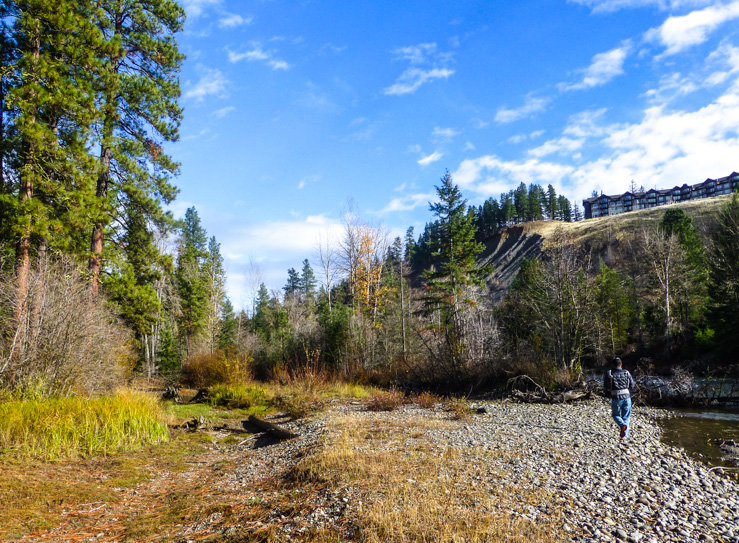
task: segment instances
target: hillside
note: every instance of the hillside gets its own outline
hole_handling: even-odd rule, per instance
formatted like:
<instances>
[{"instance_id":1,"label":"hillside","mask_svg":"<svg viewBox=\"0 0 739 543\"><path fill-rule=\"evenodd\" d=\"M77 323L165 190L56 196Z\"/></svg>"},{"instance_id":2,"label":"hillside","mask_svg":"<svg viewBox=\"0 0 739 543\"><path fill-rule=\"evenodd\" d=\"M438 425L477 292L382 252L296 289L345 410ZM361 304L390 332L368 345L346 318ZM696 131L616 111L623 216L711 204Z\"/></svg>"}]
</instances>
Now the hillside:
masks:
<instances>
[{"instance_id":1,"label":"hillside","mask_svg":"<svg viewBox=\"0 0 739 543\"><path fill-rule=\"evenodd\" d=\"M510 227L484 241L486 247L481 257L481 263L492 265L494 270L488 279L494 298L500 300L514 279L523 260L538 255L547 241L558 228L564 230L573 241L588 245L597 253L602 253L612 243L632 237L645 225L653 225L659 222L667 209L676 206L684 210L691 217L698 232L703 236L707 235L722 205L728 200L729 196L722 196L647 209L606 217L597 218L571 223L556 221L536 221Z\"/></svg>"}]
</instances>

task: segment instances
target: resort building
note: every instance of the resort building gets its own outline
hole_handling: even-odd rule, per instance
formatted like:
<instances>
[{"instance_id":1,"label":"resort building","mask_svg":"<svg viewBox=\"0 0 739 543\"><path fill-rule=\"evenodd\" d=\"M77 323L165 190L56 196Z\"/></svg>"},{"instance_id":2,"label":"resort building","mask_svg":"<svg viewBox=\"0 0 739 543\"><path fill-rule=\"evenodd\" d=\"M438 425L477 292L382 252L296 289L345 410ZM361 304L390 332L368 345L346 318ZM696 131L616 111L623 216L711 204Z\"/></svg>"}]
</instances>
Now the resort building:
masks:
<instances>
[{"instance_id":1,"label":"resort building","mask_svg":"<svg viewBox=\"0 0 739 543\"><path fill-rule=\"evenodd\" d=\"M655 207L679 202L730 194L739 186L739 173L734 172L728 176L714 180L710 178L699 184L678 186L670 189L651 189L644 192L626 193L611 196L603 194L583 200L584 214L585 219L614 215L640 209Z\"/></svg>"}]
</instances>

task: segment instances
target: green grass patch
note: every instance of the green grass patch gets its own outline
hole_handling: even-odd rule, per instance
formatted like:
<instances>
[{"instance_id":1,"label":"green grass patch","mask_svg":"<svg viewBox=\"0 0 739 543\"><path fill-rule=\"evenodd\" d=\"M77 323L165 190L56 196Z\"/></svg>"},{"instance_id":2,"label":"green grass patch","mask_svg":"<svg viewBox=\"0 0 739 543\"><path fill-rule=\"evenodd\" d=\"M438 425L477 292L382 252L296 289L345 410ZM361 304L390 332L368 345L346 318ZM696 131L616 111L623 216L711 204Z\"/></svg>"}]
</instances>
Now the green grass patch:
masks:
<instances>
[{"instance_id":1,"label":"green grass patch","mask_svg":"<svg viewBox=\"0 0 739 543\"><path fill-rule=\"evenodd\" d=\"M267 409L271 400L271 395L262 387L250 384L226 385L222 384L211 387L208 392L209 400L211 405L248 410L263 411Z\"/></svg>"},{"instance_id":2,"label":"green grass patch","mask_svg":"<svg viewBox=\"0 0 739 543\"><path fill-rule=\"evenodd\" d=\"M11 400L0 403L0 455L14 457L30 457L48 460L96 456L139 449L149 444L161 442L168 439L168 431L164 419L164 412L156 399L143 393L127 390L122 390L109 397L89 398L76 397L41 400L29 399Z\"/></svg>"}]
</instances>

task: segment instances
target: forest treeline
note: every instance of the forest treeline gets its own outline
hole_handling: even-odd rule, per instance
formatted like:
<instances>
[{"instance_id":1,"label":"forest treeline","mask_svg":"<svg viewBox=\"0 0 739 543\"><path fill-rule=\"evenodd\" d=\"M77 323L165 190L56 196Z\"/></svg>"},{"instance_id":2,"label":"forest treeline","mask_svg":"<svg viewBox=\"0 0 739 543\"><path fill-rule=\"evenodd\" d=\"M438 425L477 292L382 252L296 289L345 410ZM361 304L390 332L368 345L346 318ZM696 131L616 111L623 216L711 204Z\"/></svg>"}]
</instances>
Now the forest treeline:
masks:
<instances>
[{"instance_id":1,"label":"forest treeline","mask_svg":"<svg viewBox=\"0 0 739 543\"><path fill-rule=\"evenodd\" d=\"M225 272L219 242L205 230L194 207L178 221L165 209L178 192L172 181L179 167L164 151L164 144L177 140L180 117L178 73L183 57L174 38L185 20L182 8L174 0L0 1L2 74L0 87L0 385L3 389L48 395L105 391L132 372L200 386L252 376L280 379L318 373L344 378L440 389L467 388L525 373L550 386L575 380L588 365L599 365L615 354L649 363L692 359L729 360L737 354L732 337L739 329L739 203L736 197L726 203L710 229L698 232L683 210L670 206L658 224L646 224L602 245L573 241L564 227L546 239L540 255L524 262L504 301L496 301L488 287L496 272L480 260L486 238L512 225L537 220L568 222L581 219L579 208L549 186L525 185L475 207L468 204L448 171L436 187L437 201L428 205L432 218L418 238L410 228L404 238L391 239L385 227L365 221L354 207L343 212L341 235L318 240L314 257L287 271L286 285L277 292L257 283L249 305L236 312L225 291Z\"/></svg>"}]
</instances>

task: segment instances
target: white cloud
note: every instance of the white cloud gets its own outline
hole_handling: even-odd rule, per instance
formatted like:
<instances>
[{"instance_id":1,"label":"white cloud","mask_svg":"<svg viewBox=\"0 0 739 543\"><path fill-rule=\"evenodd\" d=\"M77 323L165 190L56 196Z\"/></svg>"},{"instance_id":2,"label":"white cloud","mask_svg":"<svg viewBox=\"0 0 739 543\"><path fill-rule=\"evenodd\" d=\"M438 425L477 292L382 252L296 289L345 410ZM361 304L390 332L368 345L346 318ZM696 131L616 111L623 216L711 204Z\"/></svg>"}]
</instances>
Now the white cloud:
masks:
<instances>
[{"instance_id":1,"label":"white cloud","mask_svg":"<svg viewBox=\"0 0 739 543\"><path fill-rule=\"evenodd\" d=\"M667 103L647 107L638 123L606 124L605 109L585 111L571 117L561 135L530 151L528 160L507 160L491 155L463 161L453 175L459 186L486 196L510 190L520 182L546 184L552 183L558 191L574 201L589 196L593 189L601 189L608 193L618 193L626 190L631 179L640 185L664 188L701 181L707 177L721 177L736 169L736 150L739 146L739 60L733 46L722 46L711 58L709 69L727 73L733 78L724 94L702 107L695 109L670 109Z\"/></svg>"},{"instance_id":2,"label":"white cloud","mask_svg":"<svg viewBox=\"0 0 739 543\"><path fill-rule=\"evenodd\" d=\"M568 0L568 1L592 8L593 12L614 12L622 9L637 8L657 8L661 10L668 10L679 9L688 7L693 8L712 4L714 0Z\"/></svg>"},{"instance_id":3,"label":"white cloud","mask_svg":"<svg viewBox=\"0 0 739 543\"><path fill-rule=\"evenodd\" d=\"M199 17L210 7L221 5L221 0L182 0L182 5L184 8L189 21L193 20Z\"/></svg>"},{"instance_id":4,"label":"white cloud","mask_svg":"<svg viewBox=\"0 0 739 543\"><path fill-rule=\"evenodd\" d=\"M225 117L230 113L236 110L236 108L232 106L228 106L217 110L213 112L213 114L216 118L221 119Z\"/></svg>"},{"instance_id":5,"label":"white cloud","mask_svg":"<svg viewBox=\"0 0 739 543\"><path fill-rule=\"evenodd\" d=\"M598 86L604 85L619 75L624 74L623 65L625 60L631 49L631 45L627 42L622 46L603 53L596 54L592 59L590 66L582 71L583 77L578 83L562 86L562 90L576 90L592 88Z\"/></svg>"},{"instance_id":6,"label":"white cloud","mask_svg":"<svg viewBox=\"0 0 739 543\"><path fill-rule=\"evenodd\" d=\"M413 210L420 206L427 205L429 201L435 197L435 193L420 193L392 199L380 212L381 215L392 212L409 211Z\"/></svg>"},{"instance_id":7,"label":"white cloud","mask_svg":"<svg viewBox=\"0 0 739 543\"><path fill-rule=\"evenodd\" d=\"M509 143L516 144L521 143L529 140L533 140L538 138L544 134L546 130L537 130L527 134L519 134L510 137L505 141Z\"/></svg>"},{"instance_id":8,"label":"white cloud","mask_svg":"<svg viewBox=\"0 0 739 543\"><path fill-rule=\"evenodd\" d=\"M539 158L552 154L557 154L572 155L574 151L578 151L582 148L584 141L583 139L575 139L567 137L563 137L551 140L550 140L538 147L529 150L528 155Z\"/></svg>"},{"instance_id":9,"label":"white cloud","mask_svg":"<svg viewBox=\"0 0 739 543\"><path fill-rule=\"evenodd\" d=\"M574 114L569 117L567 127L563 130L563 134L578 138L589 137L597 137L606 134L608 130L598 123L604 116L607 111L605 108L595 110L588 110Z\"/></svg>"},{"instance_id":10,"label":"white cloud","mask_svg":"<svg viewBox=\"0 0 739 543\"><path fill-rule=\"evenodd\" d=\"M460 131L452 128L442 128L437 126L433 129L432 134L432 140L439 142L446 142L451 141L455 137L460 134Z\"/></svg>"},{"instance_id":11,"label":"white cloud","mask_svg":"<svg viewBox=\"0 0 739 543\"><path fill-rule=\"evenodd\" d=\"M411 65L398 78L395 83L383 90L385 95L401 95L413 93L424 84L439 79L447 79L456 72L448 67L452 60L452 54L447 52L437 52L437 43L425 43L417 45L404 47L394 50L395 60L408 61Z\"/></svg>"},{"instance_id":12,"label":"white cloud","mask_svg":"<svg viewBox=\"0 0 739 543\"><path fill-rule=\"evenodd\" d=\"M484 120L477 118L473 119L472 120L473 126L477 129L482 129L487 127L490 123Z\"/></svg>"},{"instance_id":13,"label":"white cloud","mask_svg":"<svg viewBox=\"0 0 739 543\"><path fill-rule=\"evenodd\" d=\"M463 151L464 152L471 150L475 150L476 148L474 144L469 141L467 141L464 146Z\"/></svg>"},{"instance_id":14,"label":"white cloud","mask_svg":"<svg viewBox=\"0 0 739 543\"><path fill-rule=\"evenodd\" d=\"M252 18L248 17L244 17L240 15L236 14L226 14L219 20L219 26L222 28L235 28L243 25L247 25L252 23Z\"/></svg>"},{"instance_id":15,"label":"white cloud","mask_svg":"<svg viewBox=\"0 0 739 543\"><path fill-rule=\"evenodd\" d=\"M663 55L673 55L691 47L705 42L711 33L721 25L731 20L739 18L739 1L724 5L716 5L681 16L673 16L668 18L660 27L651 29L645 34L645 40L658 42L666 48Z\"/></svg>"},{"instance_id":16,"label":"white cloud","mask_svg":"<svg viewBox=\"0 0 739 543\"><path fill-rule=\"evenodd\" d=\"M200 79L197 83L193 84L186 82L185 86L186 90L183 95L185 99L192 99L199 102L208 96L213 96L224 97L226 94L226 89L230 82L223 73L216 69L211 69L201 65L196 68L202 75Z\"/></svg>"},{"instance_id":17,"label":"white cloud","mask_svg":"<svg viewBox=\"0 0 739 543\"><path fill-rule=\"evenodd\" d=\"M320 176L318 175L309 175L300 180L298 185L298 189L300 190L304 188L309 184L313 184L318 182L320 180Z\"/></svg>"},{"instance_id":18,"label":"white cloud","mask_svg":"<svg viewBox=\"0 0 739 543\"><path fill-rule=\"evenodd\" d=\"M421 158L416 162L420 165L425 167L426 166L441 159L444 155L440 151L436 151L431 154Z\"/></svg>"},{"instance_id":19,"label":"white cloud","mask_svg":"<svg viewBox=\"0 0 739 543\"><path fill-rule=\"evenodd\" d=\"M290 68L290 65L285 61L274 57L274 52L270 51L264 50L259 43L252 43L252 49L239 53L228 51L228 58L231 63L237 63L241 61L254 62L261 62L272 68L274 70L285 70Z\"/></svg>"},{"instance_id":20,"label":"white cloud","mask_svg":"<svg viewBox=\"0 0 739 543\"><path fill-rule=\"evenodd\" d=\"M436 43L426 43L417 45L399 48L394 51L396 58L400 59L407 60L412 64L423 64L427 62L435 55L437 46Z\"/></svg>"},{"instance_id":21,"label":"white cloud","mask_svg":"<svg viewBox=\"0 0 739 543\"><path fill-rule=\"evenodd\" d=\"M532 116L537 113L544 111L551 100L545 97L539 98L529 95L525 99L524 105L518 108L508 109L503 107L499 108L494 120L498 123L509 123Z\"/></svg>"},{"instance_id":22,"label":"white cloud","mask_svg":"<svg viewBox=\"0 0 739 543\"><path fill-rule=\"evenodd\" d=\"M505 192L522 181L543 184L560 184L564 179L575 171L574 167L553 162L544 162L535 158L524 160L505 161L494 155L489 155L474 159L464 160L452 175L455 182L462 188L474 191L484 196L496 196L501 192Z\"/></svg>"},{"instance_id":23,"label":"white cloud","mask_svg":"<svg viewBox=\"0 0 739 543\"><path fill-rule=\"evenodd\" d=\"M401 74L396 83L384 89L384 94L389 95L402 95L415 92L419 87L425 83L438 79L447 79L456 72L453 70L442 68L433 68L428 70L424 70L416 68L409 68Z\"/></svg>"}]
</instances>

